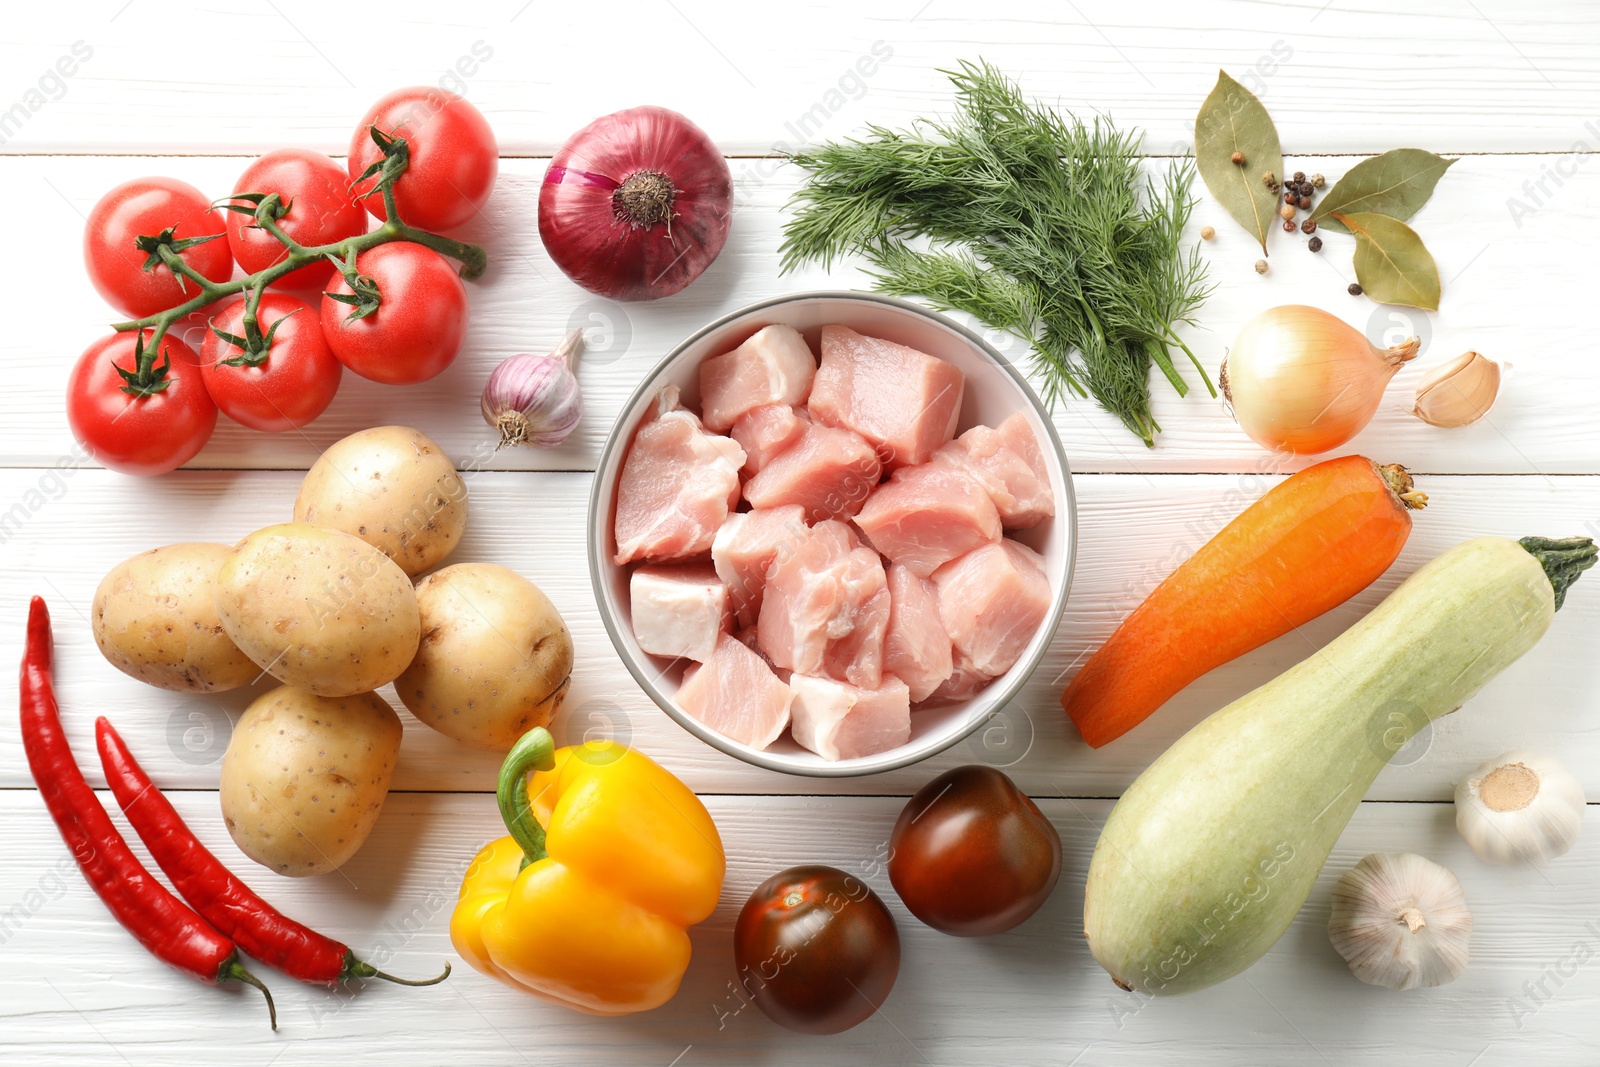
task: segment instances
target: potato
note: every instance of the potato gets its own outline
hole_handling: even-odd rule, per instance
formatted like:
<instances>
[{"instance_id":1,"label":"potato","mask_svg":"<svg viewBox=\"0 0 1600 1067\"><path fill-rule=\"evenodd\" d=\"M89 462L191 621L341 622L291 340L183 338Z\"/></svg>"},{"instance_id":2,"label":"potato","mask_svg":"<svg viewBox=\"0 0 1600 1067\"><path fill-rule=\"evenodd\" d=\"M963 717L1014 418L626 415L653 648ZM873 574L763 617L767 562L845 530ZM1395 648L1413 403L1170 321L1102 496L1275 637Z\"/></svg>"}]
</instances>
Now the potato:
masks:
<instances>
[{"instance_id":1,"label":"potato","mask_svg":"<svg viewBox=\"0 0 1600 1067\"><path fill-rule=\"evenodd\" d=\"M507 751L527 729L548 725L566 695L574 659L573 643L559 613L538 587L515 572L493 564L473 563L449 566L423 579L416 588L424 633L415 659L396 681L396 693L418 720L456 739Z\"/></svg>"},{"instance_id":2,"label":"potato","mask_svg":"<svg viewBox=\"0 0 1600 1067\"><path fill-rule=\"evenodd\" d=\"M402 728L398 715L384 700L369 692L338 698L321 697L285 685L254 700L234 728L222 762L219 796L225 823L236 844L248 857L280 874L296 877L323 873L339 867L358 850L374 826L386 796L401 742Z\"/></svg>"},{"instance_id":3,"label":"potato","mask_svg":"<svg viewBox=\"0 0 1600 1067\"><path fill-rule=\"evenodd\" d=\"M295 503L294 520L337 529L358 536L390 557L411 577L444 560L460 541L467 518L466 487L450 459L433 440L413 428L389 426L369 429L348 436L328 448L306 474Z\"/></svg>"},{"instance_id":4,"label":"potato","mask_svg":"<svg viewBox=\"0 0 1600 1067\"><path fill-rule=\"evenodd\" d=\"M103 655L115 667L138 680L169 690L192 692L220 692L244 686L260 675L260 668L227 637L215 606L214 581L230 550L225 544L185 543L153 549L121 562L104 577L95 594L92 609L92 633Z\"/></svg>"},{"instance_id":5,"label":"potato","mask_svg":"<svg viewBox=\"0 0 1600 1067\"><path fill-rule=\"evenodd\" d=\"M280 680L322 697L343 697L372 690L396 678L415 655L420 631L417 600L409 579L394 562L358 537L302 522L271 526L249 535L234 548L216 575L216 607L226 633L256 664Z\"/></svg>"}]
</instances>

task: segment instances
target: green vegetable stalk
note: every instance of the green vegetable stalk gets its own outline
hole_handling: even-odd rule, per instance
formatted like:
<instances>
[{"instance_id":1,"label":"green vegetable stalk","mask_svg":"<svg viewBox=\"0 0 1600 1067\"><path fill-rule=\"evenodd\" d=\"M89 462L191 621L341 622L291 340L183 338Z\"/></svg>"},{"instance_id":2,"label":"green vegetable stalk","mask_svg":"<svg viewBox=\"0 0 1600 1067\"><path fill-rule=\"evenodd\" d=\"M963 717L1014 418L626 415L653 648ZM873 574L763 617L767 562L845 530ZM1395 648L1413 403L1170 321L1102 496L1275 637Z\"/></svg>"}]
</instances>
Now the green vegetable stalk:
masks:
<instances>
[{"instance_id":1,"label":"green vegetable stalk","mask_svg":"<svg viewBox=\"0 0 1600 1067\"><path fill-rule=\"evenodd\" d=\"M881 291L925 298L941 308L965 311L1032 344L1048 402L1056 403L1069 394L1092 396L1150 447L1160 427L1150 413L1149 370L1154 363L1181 396L1189 389L1173 363L1173 348L1188 355L1215 396L1204 368L1174 332L1211 292L1197 248L1182 249L1181 232L1191 212L1192 165L1177 162L1159 183L1142 181L1135 132L1121 133L1106 119L1084 122L1028 101L1014 84L987 63L964 63L950 75L957 94L957 115L947 123L925 123L905 133L871 126L866 136L791 157L811 177L793 198L782 250L784 270L850 253L868 258ZM931 250L909 245L915 239L931 240Z\"/></svg>"}]
</instances>

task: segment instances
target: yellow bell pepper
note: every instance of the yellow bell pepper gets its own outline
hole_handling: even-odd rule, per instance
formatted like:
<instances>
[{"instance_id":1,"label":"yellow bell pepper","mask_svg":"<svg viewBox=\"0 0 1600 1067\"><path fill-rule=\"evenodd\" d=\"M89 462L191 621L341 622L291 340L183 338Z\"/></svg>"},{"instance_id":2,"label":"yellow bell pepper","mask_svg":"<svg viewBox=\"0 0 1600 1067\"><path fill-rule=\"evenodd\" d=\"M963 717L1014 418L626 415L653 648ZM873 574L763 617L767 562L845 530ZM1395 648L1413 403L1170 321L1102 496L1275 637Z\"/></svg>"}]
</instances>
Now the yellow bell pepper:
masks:
<instances>
[{"instance_id":1,"label":"yellow bell pepper","mask_svg":"<svg viewBox=\"0 0 1600 1067\"><path fill-rule=\"evenodd\" d=\"M672 774L637 751L610 741L555 749L550 733L536 726L515 745L502 765L497 792L501 814L511 834L484 846L466 872L450 925L453 946L473 967L521 991L593 1015L621 1015L655 1008L675 995L692 953L687 928L709 917L717 902L726 868L719 832L699 798Z\"/></svg>"}]
</instances>

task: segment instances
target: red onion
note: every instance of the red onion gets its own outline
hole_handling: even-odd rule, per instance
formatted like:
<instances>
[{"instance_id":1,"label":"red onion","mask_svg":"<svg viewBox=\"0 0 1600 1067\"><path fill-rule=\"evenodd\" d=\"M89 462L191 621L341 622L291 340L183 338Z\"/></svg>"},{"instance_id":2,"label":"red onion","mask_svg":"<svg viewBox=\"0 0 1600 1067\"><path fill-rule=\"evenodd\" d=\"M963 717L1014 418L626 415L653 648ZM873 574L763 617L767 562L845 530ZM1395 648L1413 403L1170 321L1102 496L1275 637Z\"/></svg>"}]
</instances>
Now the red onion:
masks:
<instances>
[{"instance_id":1,"label":"red onion","mask_svg":"<svg viewBox=\"0 0 1600 1067\"><path fill-rule=\"evenodd\" d=\"M725 159L703 131L679 113L655 106L640 106L599 118L569 138L552 159L539 194L539 234L553 260L573 281L592 292L619 300L655 299L676 293L698 278L724 247L731 217L732 179Z\"/></svg>"}]
</instances>

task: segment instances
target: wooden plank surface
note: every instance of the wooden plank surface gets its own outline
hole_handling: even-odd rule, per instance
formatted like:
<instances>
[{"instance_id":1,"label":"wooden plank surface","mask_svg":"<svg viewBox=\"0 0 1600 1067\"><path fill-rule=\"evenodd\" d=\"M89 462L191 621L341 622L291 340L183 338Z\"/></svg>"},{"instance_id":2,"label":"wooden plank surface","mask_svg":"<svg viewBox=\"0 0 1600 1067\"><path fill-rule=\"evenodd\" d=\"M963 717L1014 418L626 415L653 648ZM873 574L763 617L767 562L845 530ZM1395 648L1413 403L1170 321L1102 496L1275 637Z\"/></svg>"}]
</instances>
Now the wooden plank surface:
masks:
<instances>
[{"instance_id":1,"label":"wooden plank surface","mask_svg":"<svg viewBox=\"0 0 1600 1067\"><path fill-rule=\"evenodd\" d=\"M1593 825L1574 853L1541 871L1489 869L1473 857L1452 828L1451 784L1480 760L1517 746L1559 755L1600 798L1600 678L1591 646L1600 627L1600 578L1578 586L1540 647L1402 752L1378 779L1288 935L1245 976L1188 998L1150 1002L1115 991L1082 943L1082 875L1111 799L1192 723L1331 640L1426 559L1476 534L1600 533L1599 364L1588 354L1588 249L1600 231L1599 23L1582 0L1537 3L1117 2L822 0L778 10L706 0L562 8L513 0L448 8L396 0L380 9L220 0L200 12L152 0L21 7L0 42L0 190L12 252L0 259L9 316L0 337L0 662L16 661L27 595L43 591L55 607L64 713L72 744L95 780L91 720L108 714L203 839L280 906L412 975L452 958L445 918L467 860L499 828L490 796L496 756L451 742L409 718L393 792L370 841L342 872L303 881L275 878L240 855L217 817L217 766L231 723L260 687L210 699L162 693L121 676L95 652L84 615L104 570L137 550L181 540L228 540L287 516L300 474L329 443L370 424L422 427L469 472L473 517L455 560L486 559L518 569L546 589L571 625L580 652L571 702L554 725L561 740L612 735L644 748L704 795L728 846L729 875L717 913L694 933L695 960L677 999L646 1016L599 1022L533 1003L461 965L443 988L326 994L271 975L284 1029L268 1035L255 994L201 988L145 956L91 896L42 809L8 715L0 727L0 1057L8 1063L314 1063L368 1056L392 1063L819 1064L1584 1064L1594 1061L1600 847ZM1445 295L1439 314L1401 313L1349 296L1350 239L1329 234L1321 256L1279 233L1264 277L1248 240L1203 193L1192 227L1219 231L1203 248L1218 288L1185 339L1213 372L1251 314L1284 301L1320 305L1384 344L1415 331L1425 344L1351 448L1411 466L1431 499L1399 564L1348 605L1192 685L1142 728L1102 751L1084 747L1055 704L1062 682L1169 568L1298 462L1265 456L1198 387L1184 400L1154 385L1160 444L1148 451L1090 403L1067 404L1055 418L1077 476L1080 546L1073 592L1048 657L1022 695L976 738L913 769L826 784L759 771L709 750L664 717L622 671L595 612L583 556L589 472L622 401L658 358L712 317L782 293L865 284L851 265L779 275L775 252L797 176L776 157L801 145L946 109L943 66L988 57L1037 95L1144 130L1151 174L1187 151L1197 105L1223 66L1260 94L1277 119L1290 166L1336 178L1361 155L1410 144L1461 156L1415 223L1440 265ZM471 329L457 365L422 388L390 389L348 377L332 409L304 433L265 437L225 424L189 470L151 482L85 467L68 434L59 401L73 360L113 317L82 275L82 216L108 187L141 174L171 174L221 196L252 154L293 143L342 154L356 119L378 95L403 84L444 84L466 94L492 121L504 156L494 199L463 235L489 248L491 271L471 288ZM550 151L595 115L647 101L683 110L728 152L738 191L729 247L698 283L668 301L627 306L591 297L560 276L538 241L533 202ZM1015 933L980 941L945 938L907 916L880 869L886 835L905 798L938 771L970 761L1001 766L1042 803L1067 847L1061 887L1040 915ZM782 866L827 861L866 878L896 913L905 947L902 977L883 1013L843 1036L812 1040L782 1031L730 992L732 921L750 888ZM1353 981L1325 939L1331 881L1367 851L1420 851L1457 871L1476 917L1471 969L1451 987L1398 996ZM506 354L550 348L567 328L586 329L584 423L563 449L491 453L476 408L482 378ZM1515 366L1499 406L1475 427L1442 433L1409 417L1412 389L1428 367L1471 347ZM1008 359L1026 362L1025 346L991 334Z\"/></svg>"},{"instance_id":2,"label":"wooden plank surface","mask_svg":"<svg viewBox=\"0 0 1600 1067\"><path fill-rule=\"evenodd\" d=\"M1350 295L1352 238L1328 233L1323 253L1311 254L1300 235L1275 234L1268 276L1252 269L1260 250L1207 198L1190 226L1214 225L1219 235L1203 246L1218 290L1202 309L1199 326L1180 331L1214 378L1240 325L1259 311L1288 301L1322 306L1387 346L1413 333L1424 340L1422 354L1395 377L1373 423L1350 444L1426 472L1544 474L1600 472L1600 452L1593 444L1593 397L1600 394L1600 361L1573 357L1585 344L1582 323L1573 315L1574 281L1561 276L1576 236L1600 225L1600 166L1578 170L1555 206L1512 219L1503 202L1549 163L1542 156L1467 156L1451 168L1432 201L1413 221L1439 262L1445 295L1438 315L1382 306ZM623 401L656 362L707 321L760 300L809 290L866 287L868 280L852 266L779 275L775 252L796 174L772 161L733 161L740 192L728 246L702 279L678 296L647 304L622 304L592 296L568 281L549 260L538 237L534 206L546 160L506 160L488 208L461 234L486 246L493 262L488 275L470 285L470 327L461 357L439 377L412 389L384 386L348 374L329 412L301 433L262 435L222 420L216 435L191 466L218 468L306 468L327 444L370 424L397 423L422 427L466 469L590 469ZM0 258L0 289L19 293L48 278L54 315L16 317L0 340L0 357L29 388L0 393L0 465L50 465L74 451L58 402L75 358L113 319L84 276L76 235L95 200L112 185L145 174L172 174L221 197L245 165L236 158L0 157L0 201L36 205L13 219L13 234L36 255ZM1074 470L1093 472L1215 471L1268 472L1302 466L1262 452L1184 365L1193 390L1181 399L1159 380L1152 386L1155 416L1166 431L1151 451L1090 401L1071 401L1055 419ZM579 368L586 412L576 434L561 449L492 452L489 432L477 415L481 385L493 366L515 351L548 351L569 328L583 328L592 343ZM1473 426L1445 433L1410 416L1416 383L1427 369L1468 349L1477 349L1514 367L1495 411ZM1309 155L1289 165L1335 178L1353 161ZM1027 348L1007 334L989 333L1004 355L1026 366Z\"/></svg>"},{"instance_id":3,"label":"wooden plank surface","mask_svg":"<svg viewBox=\"0 0 1600 1067\"><path fill-rule=\"evenodd\" d=\"M905 770L826 784L827 792L909 794L940 769L978 760L1006 767L1028 791L1115 797L1155 756L1202 717L1297 662L1357 620L1421 563L1471 536L1582 533L1584 516L1600 516L1600 477L1432 477L1419 480L1433 502L1414 517L1414 532L1399 562L1369 589L1331 613L1194 683L1136 731L1097 752L1082 743L1056 703L1063 682L1168 570L1279 478L1226 475L1078 476L1080 548L1073 588L1054 643L1029 685L992 725L939 757ZM101 576L125 556L171 541L174 516L182 517L183 538L231 543L249 531L288 518L299 478L295 472L185 472L153 482L135 481L95 469L70 473L0 470L0 499L20 498L38 484L44 504L20 526L0 529L11 564L0 575L0 664L18 659L27 598L37 591L51 599L57 621L60 688L70 732L81 752L92 752L93 716L108 715L163 784L213 789L230 722L271 682L227 694L191 695L159 691L122 675L101 658L88 631L88 610ZM580 473L483 472L470 475L468 532L449 562L489 559L525 573L551 596L573 632L579 655L572 694L554 726L562 743L612 735L657 755L699 791L803 794L820 790L817 781L762 771L716 752L681 729L641 694L616 657L598 617L583 556L589 475ZM1600 666L1588 652L1600 627L1600 584L1578 583L1544 642L1458 713L1440 721L1386 768L1370 795L1384 800L1448 800L1456 780L1483 760L1515 746L1562 753L1593 795L1600 796L1600 736L1585 726L1600 717ZM405 790L492 790L499 756L438 735L400 710L407 731L394 785ZM30 784L12 719L0 723L0 787Z\"/></svg>"},{"instance_id":4,"label":"wooden plank surface","mask_svg":"<svg viewBox=\"0 0 1600 1067\"><path fill-rule=\"evenodd\" d=\"M1600 993L1600 925L1593 907L1574 907L1600 877L1600 828L1545 871L1493 869L1476 860L1454 832L1447 806L1364 803L1292 927L1260 963L1236 979L1185 998L1149 999L1118 991L1090 955L1082 937L1082 879L1109 802L1044 798L1041 805L1061 834L1065 854L1061 887L1041 912L1013 932L988 939L953 939L921 925L898 902L881 865L887 838L903 799L707 796L729 854L729 872L716 914L693 932L694 960L671 1007L627 1019L591 1020L522 997L461 964L441 987L413 990L373 982L350 995L305 988L262 968L278 1002L280 1032L271 1034L254 990L205 988L139 953L77 876L34 792L0 791L10 862L0 867L0 1031L5 1041L61 1063L100 1043L138 1063L206 1059L261 1066L355 1055L388 1063L668 1064L861 1064L1018 1065L1185 1063L1199 1065L1318 1063L1387 1065L1592 1064L1593 1001ZM401 793L391 796L367 845L339 874L301 881L275 878L238 853L215 817L213 793L186 791L173 800L206 842L273 901L407 976L434 973L451 953L446 927L461 873L479 846L502 831L487 796ZM772 871L809 861L826 862L861 877L890 905L902 939L901 976L880 1014L841 1036L806 1040L781 1029L733 993L732 925L747 894ZM1329 898L1336 877L1369 851L1419 851L1456 871L1474 916L1470 969L1452 986L1400 995L1353 980L1326 938Z\"/></svg>"},{"instance_id":5,"label":"wooden plank surface","mask_svg":"<svg viewBox=\"0 0 1600 1067\"><path fill-rule=\"evenodd\" d=\"M211 4L202 18L177 18L174 7L151 0L93 0L36 8L6 35L0 58L20 94L79 40L93 52L63 84L43 86L41 105L4 145L3 151L227 151L244 155L287 143L343 151L352 125L377 96L400 84L442 84L463 91L488 114L507 155L546 154L594 116L649 100L690 114L731 154L765 153L872 119L901 123L942 105L948 95L939 69L978 54L1002 61L1040 94L1147 129L1149 149L1165 153L1191 139L1194 108L1224 65L1269 101L1289 151L1369 151L1418 141L1457 151L1567 151L1593 118L1600 77L1592 62L1600 31L1582 0L1521 5L1499 0L1450 5L1413 0L1378 5L1306 0L1270 4L1233 0L1184 5L1006 0L979 6L957 0L821 0L770 19L721 0L675 0L663 6L623 5L615 13L510 0L440 8L412 0L392 2L360 28L308 0ZM181 68L152 66L152 54L183 55Z\"/></svg>"}]
</instances>

